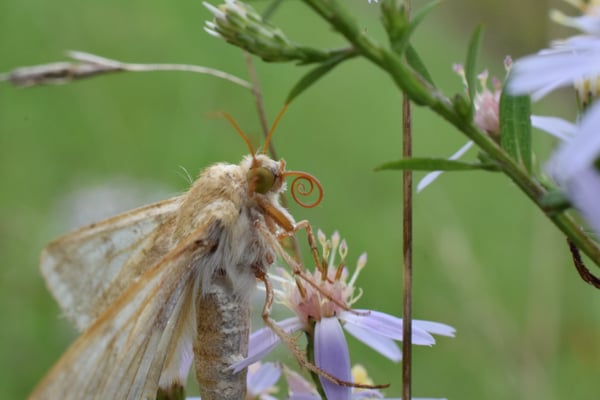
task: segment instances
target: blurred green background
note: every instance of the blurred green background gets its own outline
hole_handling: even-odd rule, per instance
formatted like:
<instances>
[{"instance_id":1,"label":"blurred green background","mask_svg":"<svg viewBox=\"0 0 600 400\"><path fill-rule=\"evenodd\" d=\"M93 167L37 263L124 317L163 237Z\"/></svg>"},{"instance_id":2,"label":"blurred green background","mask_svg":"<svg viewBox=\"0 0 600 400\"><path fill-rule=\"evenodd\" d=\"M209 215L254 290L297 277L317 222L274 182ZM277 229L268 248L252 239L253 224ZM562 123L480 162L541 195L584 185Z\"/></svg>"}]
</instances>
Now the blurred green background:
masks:
<instances>
[{"instance_id":1,"label":"blurred green background","mask_svg":"<svg viewBox=\"0 0 600 400\"><path fill-rule=\"evenodd\" d=\"M38 256L45 243L81 223L182 192L189 186L182 167L193 175L216 160L237 163L248 149L225 121L206 117L211 111L228 110L259 144L262 137L251 93L228 82L207 76L159 72L111 75L60 87L20 89L0 85L0 315L0 399L23 399L76 336L47 291L38 270ZM457 328L456 339L441 338L435 347L414 349L414 395L455 399L580 399L597 397L597 380L600 364L600 294L577 278L562 236L503 176L480 172L446 174L415 198L415 317L449 323ZM297 219L308 219L329 234L338 228L350 244L350 263L366 250L370 260L358 283L366 291L358 306L401 315L401 184L399 172L373 173L374 166L400 157L400 94L385 75L363 59L344 64L295 101L281 123L273 141L290 168L309 171L320 179L325 189L325 199L317 209L290 208ZM156 1L7 0L0 2L0 71L63 59L63 50L76 49L130 62L167 62L205 65L247 77L242 52L204 33L201 25L210 16L199 1L164 2ZM481 68L503 77L502 60L505 54L520 56L544 46L559 31L547 22L547 8L554 5L571 12L559 2L454 0L442 3L417 33L415 42L439 86L449 94L462 90L459 79L452 73L451 64L463 61L469 34L480 21L487 25ZM336 47L344 43L299 0L287 0L272 20L294 40L320 47ZM414 154L447 157L466 141L437 116L416 107ZM270 120L275 117L289 89L306 69L290 65L256 63ZM363 363L377 383L391 382L390 395L400 396L400 368L351 339L353 361ZM378 6L368 6L366 0L345 0L365 29L378 40L386 40L378 23ZM535 143L542 161L553 144L548 137L536 134Z\"/></svg>"}]
</instances>

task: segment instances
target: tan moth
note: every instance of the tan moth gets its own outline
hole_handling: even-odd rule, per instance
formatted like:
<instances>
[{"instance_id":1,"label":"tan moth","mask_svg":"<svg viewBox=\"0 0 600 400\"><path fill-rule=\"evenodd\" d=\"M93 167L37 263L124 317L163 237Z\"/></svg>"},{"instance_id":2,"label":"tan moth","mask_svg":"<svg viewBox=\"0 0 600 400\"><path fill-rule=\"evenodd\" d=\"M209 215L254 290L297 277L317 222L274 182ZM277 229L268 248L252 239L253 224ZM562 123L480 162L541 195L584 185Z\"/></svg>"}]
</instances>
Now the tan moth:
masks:
<instances>
[{"instance_id":1,"label":"tan moth","mask_svg":"<svg viewBox=\"0 0 600 400\"><path fill-rule=\"evenodd\" d=\"M283 160L276 161L264 154L284 107L273 125L262 153L256 153L243 133L229 115L224 114L246 141L251 152L239 165L219 163L205 169L185 194L122 214L58 238L47 246L41 255L41 269L48 287L64 311L82 333L36 387L29 399L155 399L158 392L167 395L183 387L194 359L204 399L239 399L245 396L245 374L234 374L226 368L246 354L248 337L247 302L259 278L267 287L267 299L263 313L266 320L272 299L266 274L276 255L283 257L299 275L303 273L281 246L280 239L305 228L312 239L308 222L297 223L279 201L279 195L286 189L285 177L295 176L291 192L297 202L308 207L316 205L322 198L322 189L317 179L303 172L287 171ZM308 180L309 190L298 189L298 194L310 194L316 185L319 191L316 203L306 204L299 201L294 189L299 179Z\"/></svg>"}]
</instances>

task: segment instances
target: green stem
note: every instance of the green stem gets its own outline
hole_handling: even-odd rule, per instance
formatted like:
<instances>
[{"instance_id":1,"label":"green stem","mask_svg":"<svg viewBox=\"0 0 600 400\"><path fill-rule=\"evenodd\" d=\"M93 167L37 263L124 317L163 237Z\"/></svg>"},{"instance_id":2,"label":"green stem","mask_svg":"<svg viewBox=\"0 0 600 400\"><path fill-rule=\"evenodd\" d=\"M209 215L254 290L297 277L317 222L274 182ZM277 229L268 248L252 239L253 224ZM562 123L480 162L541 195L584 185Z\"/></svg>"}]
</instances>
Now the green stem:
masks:
<instances>
[{"instance_id":1,"label":"green stem","mask_svg":"<svg viewBox=\"0 0 600 400\"><path fill-rule=\"evenodd\" d=\"M572 242L598 266L600 266L600 247L579 226L567 213L557 213L544 207L543 199L547 191L517 163L495 142L486 134L478 129L471 120L467 120L456 112L451 101L436 89L430 85L407 65L403 61L400 56L382 46L369 37L346 11L342 8L337 0L302 0L325 19L353 45L359 53L386 71L399 88L418 104L427 106L462 132L498 163L500 168L545 214Z\"/></svg>"},{"instance_id":2,"label":"green stem","mask_svg":"<svg viewBox=\"0 0 600 400\"><path fill-rule=\"evenodd\" d=\"M314 321L311 321L312 332L306 332L305 330L305 335L307 339L307 343L306 352L307 360L315 366L314 353ZM314 383L317 390L323 399L327 399L326 398L325 392L319 377L314 371L310 371L311 378Z\"/></svg>"}]
</instances>

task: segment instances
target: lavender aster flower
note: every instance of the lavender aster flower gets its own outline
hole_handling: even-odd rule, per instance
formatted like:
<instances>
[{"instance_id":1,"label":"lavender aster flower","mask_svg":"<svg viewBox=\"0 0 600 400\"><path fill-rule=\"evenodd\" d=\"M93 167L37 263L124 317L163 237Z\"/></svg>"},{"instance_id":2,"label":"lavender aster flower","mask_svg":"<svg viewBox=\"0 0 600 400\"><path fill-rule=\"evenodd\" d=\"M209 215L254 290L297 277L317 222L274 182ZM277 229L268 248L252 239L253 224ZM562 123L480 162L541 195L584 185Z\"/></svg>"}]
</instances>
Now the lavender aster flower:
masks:
<instances>
[{"instance_id":1,"label":"lavender aster flower","mask_svg":"<svg viewBox=\"0 0 600 400\"><path fill-rule=\"evenodd\" d=\"M600 6L597 1L571 0L570 3L578 7L583 14L578 17L569 17L555 10L551 14L552 19L561 24L579 29L585 34L571 37L565 40L553 42L550 48L542 50L536 54L525 57L516 61L512 69L507 89L512 94L531 94L533 100L538 100L550 92L560 87L576 85L581 102L588 103L588 93L595 95L598 89L597 77L600 73Z\"/></svg>"},{"instance_id":2,"label":"lavender aster flower","mask_svg":"<svg viewBox=\"0 0 600 400\"><path fill-rule=\"evenodd\" d=\"M402 340L402 319L375 310L363 310L347 311L358 299L362 293L355 294L355 281L367 262L366 254L360 255L354 274L349 277L345 263L348 247L345 241L340 241L339 233L334 233L331 240L327 240L321 231L318 236L323 249L321 258L327 261L323 271L306 272L321 284L321 290L300 284L283 269L278 269L279 276L277 280L281 288L276 291L276 300L286 306L297 315L277 323L285 332L289 333L300 330L306 332L314 341L314 361L316 366L342 380L351 381L350 366L350 358L343 328L356 338L391 360L397 362L401 360L401 352L395 341ZM280 338L267 327L253 333L250 338L249 354L247 359L232 365L233 370L240 370L265 356L279 343ZM413 320L413 344L432 346L435 342L432 334L454 336L455 329L445 324L426 321ZM351 399L351 388L337 385L320 376L322 386L328 398L337 399ZM327 293L346 307L341 307L322 293ZM341 259L339 263L335 262L338 254Z\"/></svg>"},{"instance_id":3,"label":"lavender aster flower","mask_svg":"<svg viewBox=\"0 0 600 400\"><path fill-rule=\"evenodd\" d=\"M475 98L473 99L474 111L474 121L475 125L495 140L499 141L500 130L499 113L499 107L502 84L496 77L492 77L492 91L488 86L488 70L481 72L478 76L480 89L475 91ZM417 185L417 192L420 192L438 178L444 171L434 171L427 174L421 179ZM469 141L449 157L449 160L456 160L463 156L473 145L473 141ZM455 64L453 67L454 72L460 76L466 91L468 92L468 85L463 65ZM504 62L507 71L510 66L511 61L508 57Z\"/></svg>"},{"instance_id":4,"label":"lavender aster flower","mask_svg":"<svg viewBox=\"0 0 600 400\"><path fill-rule=\"evenodd\" d=\"M600 138L597 128L600 124L600 103L596 102L587 110L575 127L576 131L572 139L565 141L551 158L546 167L548 172L566 192L567 196L595 231L600 236L600 209L598 201L600 197L600 173L598 169L598 161L600 157Z\"/></svg>"}]
</instances>

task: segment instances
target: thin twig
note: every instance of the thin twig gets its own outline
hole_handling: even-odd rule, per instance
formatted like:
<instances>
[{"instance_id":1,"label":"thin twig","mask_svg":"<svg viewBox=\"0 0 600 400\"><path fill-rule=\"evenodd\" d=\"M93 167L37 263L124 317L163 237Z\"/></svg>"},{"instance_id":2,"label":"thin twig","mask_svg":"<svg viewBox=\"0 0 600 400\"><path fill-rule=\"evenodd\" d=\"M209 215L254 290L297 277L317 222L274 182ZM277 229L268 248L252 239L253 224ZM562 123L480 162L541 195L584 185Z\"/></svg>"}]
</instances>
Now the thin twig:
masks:
<instances>
[{"instance_id":1,"label":"thin twig","mask_svg":"<svg viewBox=\"0 0 600 400\"><path fill-rule=\"evenodd\" d=\"M8 73L0 74L0 81L7 81L16 86L23 87L52 84L63 84L82 79L117 72L177 71L191 72L209 75L223 79L251 90L253 86L248 82L235 76L222 71L202 66L183 64L148 64L126 63L92 54L78 51L68 51L67 55L75 61L59 62L18 68Z\"/></svg>"},{"instance_id":2,"label":"thin twig","mask_svg":"<svg viewBox=\"0 0 600 400\"><path fill-rule=\"evenodd\" d=\"M402 348L403 352L402 371L402 398L408 400L412 399L412 297L413 261L412 257L413 243L413 183L411 170L403 170L403 177L403 294L403 341ZM409 96L403 92L402 103L402 154L404 159L409 159L412 155L412 122L411 105ZM406 0L404 4L408 16L410 13L410 1Z\"/></svg>"},{"instance_id":3,"label":"thin twig","mask_svg":"<svg viewBox=\"0 0 600 400\"><path fill-rule=\"evenodd\" d=\"M574 243L567 237L567 241L573 260L574 264L580 276L584 281L598 289L600 289L600 278L599 278L592 274L590 270L586 267L581 257L580 251Z\"/></svg>"}]
</instances>

